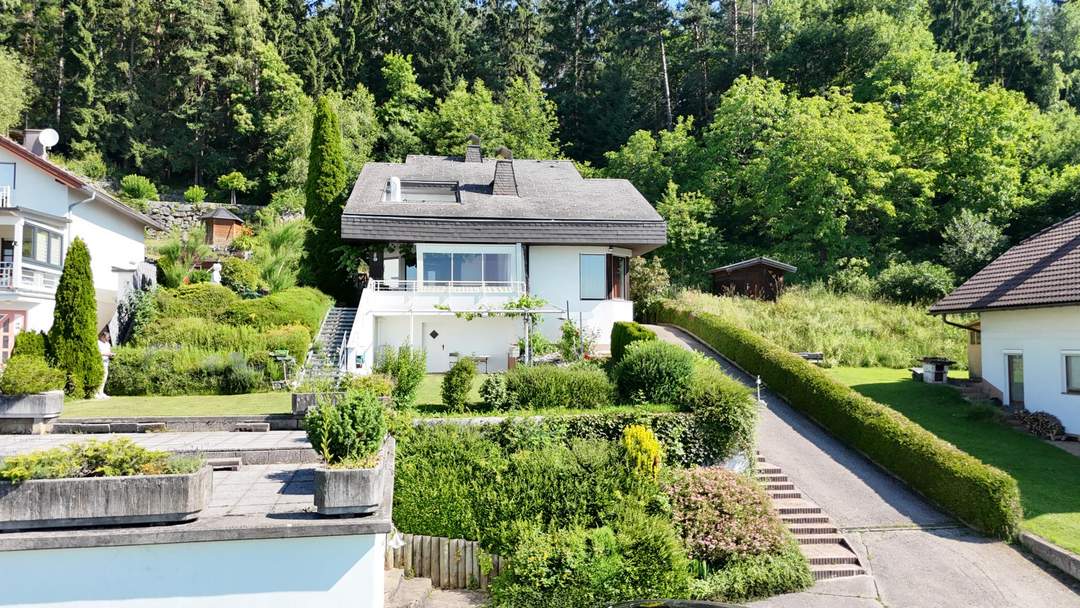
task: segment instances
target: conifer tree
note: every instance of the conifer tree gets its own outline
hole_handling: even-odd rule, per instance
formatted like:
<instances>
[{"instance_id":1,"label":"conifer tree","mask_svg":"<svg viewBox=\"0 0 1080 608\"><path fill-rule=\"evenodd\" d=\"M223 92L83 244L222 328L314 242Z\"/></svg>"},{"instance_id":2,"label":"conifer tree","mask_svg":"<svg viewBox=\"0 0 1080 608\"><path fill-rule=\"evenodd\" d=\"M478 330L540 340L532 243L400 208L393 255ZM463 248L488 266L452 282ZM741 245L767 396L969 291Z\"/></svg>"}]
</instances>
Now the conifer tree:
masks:
<instances>
[{"instance_id":1,"label":"conifer tree","mask_svg":"<svg viewBox=\"0 0 1080 608\"><path fill-rule=\"evenodd\" d=\"M340 225L344 194L348 179L343 153L339 121L325 95L318 100L315 111L305 190L305 214L313 226L305 238L305 254L304 266L305 280L327 293L339 297L345 297L344 289L348 282L340 274L335 251L341 244Z\"/></svg>"},{"instance_id":2,"label":"conifer tree","mask_svg":"<svg viewBox=\"0 0 1080 608\"><path fill-rule=\"evenodd\" d=\"M83 240L77 236L69 247L56 293L53 325L48 334L47 346L50 362L67 374L67 395L79 398L93 397L104 376L103 363L97 347L97 310L94 285L90 262L90 254Z\"/></svg>"},{"instance_id":3,"label":"conifer tree","mask_svg":"<svg viewBox=\"0 0 1080 608\"><path fill-rule=\"evenodd\" d=\"M96 146L101 110L96 93L96 75L99 58L92 32L97 14L96 0L72 0L65 3L64 14L62 59L63 63L63 75L61 99L61 131L68 139L68 148L78 154L83 154Z\"/></svg>"}]
</instances>

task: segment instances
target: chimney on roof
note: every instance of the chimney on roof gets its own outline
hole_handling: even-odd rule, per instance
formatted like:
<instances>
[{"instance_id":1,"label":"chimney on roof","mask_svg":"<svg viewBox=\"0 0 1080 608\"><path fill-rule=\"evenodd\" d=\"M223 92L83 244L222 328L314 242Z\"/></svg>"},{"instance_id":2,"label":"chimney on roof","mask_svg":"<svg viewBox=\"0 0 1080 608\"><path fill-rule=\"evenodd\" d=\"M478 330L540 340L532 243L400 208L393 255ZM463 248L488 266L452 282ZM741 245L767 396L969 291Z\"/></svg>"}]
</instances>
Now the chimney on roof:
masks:
<instances>
[{"instance_id":1,"label":"chimney on roof","mask_svg":"<svg viewBox=\"0 0 1080 608\"><path fill-rule=\"evenodd\" d=\"M517 196L518 194L513 162L512 152L506 147L500 147L496 155L500 158L496 162L494 177L492 184L492 194L504 196Z\"/></svg>"},{"instance_id":2,"label":"chimney on roof","mask_svg":"<svg viewBox=\"0 0 1080 608\"><path fill-rule=\"evenodd\" d=\"M467 142L464 162L474 162L478 163L483 161L481 142L480 136L473 134L467 138Z\"/></svg>"}]
</instances>

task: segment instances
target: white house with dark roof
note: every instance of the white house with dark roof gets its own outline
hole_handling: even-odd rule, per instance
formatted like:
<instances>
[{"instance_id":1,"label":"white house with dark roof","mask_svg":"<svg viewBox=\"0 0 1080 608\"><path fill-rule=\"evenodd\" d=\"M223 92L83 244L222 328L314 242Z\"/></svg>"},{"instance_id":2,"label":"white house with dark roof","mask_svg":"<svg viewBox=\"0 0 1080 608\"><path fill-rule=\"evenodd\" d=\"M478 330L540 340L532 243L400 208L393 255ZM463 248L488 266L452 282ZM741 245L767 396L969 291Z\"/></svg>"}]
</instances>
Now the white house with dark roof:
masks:
<instances>
[{"instance_id":1,"label":"white house with dark roof","mask_svg":"<svg viewBox=\"0 0 1080 608\"><path fill-rule=\"evenodd\" d=\"M1048 412L1058 417L1070 434L1080 434L1080 214L1076 214L1028 238L1007 251L930 308L931 314L940 315L949 323L949 315L978 315L978 321L954 323L969 330L970 344L968 351L972 373L980 376L986 392L1012 408Z\"/></svg>"},{"instance_id":2,"label":"white house with dark roof","mask_svg":"<svg viewBox=\"0 0 1080 608\"><path fill-rule=\"evenodd\" d=\"M99 329L103 329L114 316L119 299L145 258L144 232L147 227L164 229L158 222L118 201L106 192L49 161L37 130L26 130L22 144L0 135L0 362L8 358L15 335L22 330L48 330L52 324L56 290L67 248L74 237L81 237L89 248L98 304Z\"/></svg>"},{"instance_id":3,"label":"white house with dark roof","mask_svg":"<svg viewBox=\"0 0 1080 608\"><path fill-rule=\"evenodd\" d=\"M479 146L469 145L463 157L409 156L404 163L369 163L362 169L342 215L342 237L347 243L376 242L387 244L385 258L364 290L346 349L348 370L368 374L380 349L408 343L427 350L428 372L445 372L457 357L476 357L489 372L506 369L524 333L523 318L506 315L507 306L526 294L543 299L540 330L550 340L558 340L562 320L568 317L606 346L614 321L633 319L633 304L629 299L629 260L666 243L666 223L628 180L584 179L571 161L483 158Z\"/></svg>"}]
</instances>

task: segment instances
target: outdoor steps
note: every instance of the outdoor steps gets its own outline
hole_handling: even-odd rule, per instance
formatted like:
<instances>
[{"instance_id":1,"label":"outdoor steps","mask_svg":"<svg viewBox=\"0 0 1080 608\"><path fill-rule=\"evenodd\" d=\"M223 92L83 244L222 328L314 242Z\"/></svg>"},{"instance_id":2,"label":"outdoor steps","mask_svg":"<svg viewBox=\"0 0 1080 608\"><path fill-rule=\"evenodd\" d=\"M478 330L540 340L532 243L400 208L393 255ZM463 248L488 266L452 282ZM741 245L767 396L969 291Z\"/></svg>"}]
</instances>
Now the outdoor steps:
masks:
<instances>
[{"instance_id":1,"label":"outdoor steps","mask_svg":"<svg viewBox=\"0 0 1080 608\"><path fill-rule=\"evenodd\" d=\"M461 590L442 590L433 588L431 580L426 578L405 578L402 569L391 569L384 572L384 608L470 608L483 606L486 602L485 595L477 591Z\"/></svg>"},{"instance_id":2,"label":"outdoor steps","mask_svg":"<svg viewBox=\"0 0 1080 608\"><path fill-rule=\"evenodd\" d=\"M342 343L348 336L356 317L357 311L356 307L333 307L328 312L313 341L311 350L305 368L305 374L308 378L337 380L341 377L339 354L339 350Z\"/></svg>"},{"instance_id":3,"label":"outdoor steps","mask_svg":"<svg viewBox=\"0 0 1080 608\"><path fill-rule=\"evenodd\" d=\"M817 504L805 498L791 480L775 465L768 463L759 454L756 476L769 495L783 522L799 543L802 552L808 561L815 580L833 579L867 574L859 559L839 530Z\"/></svg>"}]
</instances>

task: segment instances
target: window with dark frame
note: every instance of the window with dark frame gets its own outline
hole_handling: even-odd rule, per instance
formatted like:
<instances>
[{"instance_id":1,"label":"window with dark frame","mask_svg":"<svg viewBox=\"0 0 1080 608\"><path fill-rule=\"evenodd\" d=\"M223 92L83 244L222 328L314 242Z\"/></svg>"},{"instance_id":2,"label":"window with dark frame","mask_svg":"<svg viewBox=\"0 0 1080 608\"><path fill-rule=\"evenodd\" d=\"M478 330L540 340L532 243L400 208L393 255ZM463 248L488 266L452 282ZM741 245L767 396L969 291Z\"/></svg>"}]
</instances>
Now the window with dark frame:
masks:
<instances>
[{"instance_id":1,"label":"window with dark frame","mask_svg":"<svg viewBox=\"0 0 1080 608\"><path fill-rule=\"evenodd\" d=\"M629 299L629 258L610 254L579 254L579 299L587 300Z\"/></svg>"},{"instance_id":2,"label":"window with dark frame","mask_svg":"<svg viewBox=\"0 0 1080 608\"><path fill-rule=\"evenodd\" d=\"M22 239L22 257L24 261L50 266L58 268L62 266L63 240L60 234L29 224L24 224Z\"/></svg>"},{"instance_id":3,"label":"window with dark frame","mask_svg":"<svg viewBox=\"0 0 1080 608\"><path fill-rule=\"evenodd\" d=\"M1066 376L1066 392L1072 394L1080 394L1080 354L1073 354L1064 356Z\"/></svg>"}]
</instances>

